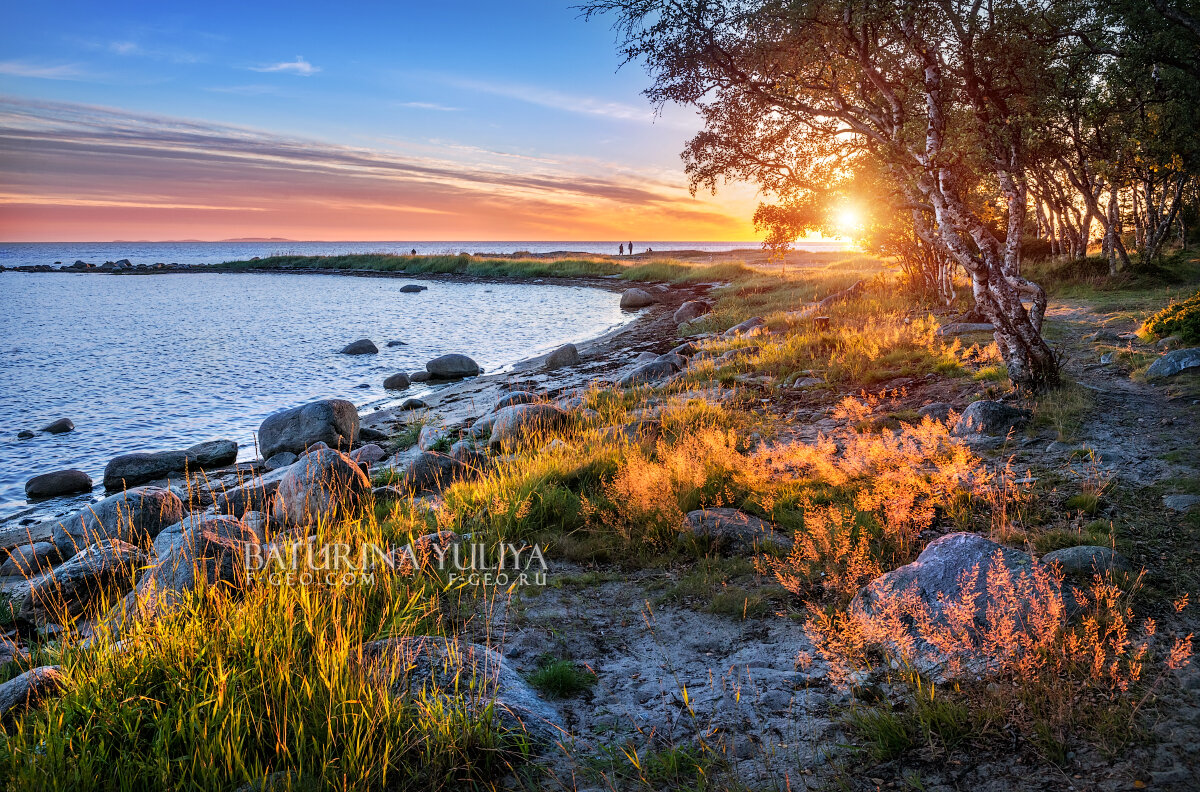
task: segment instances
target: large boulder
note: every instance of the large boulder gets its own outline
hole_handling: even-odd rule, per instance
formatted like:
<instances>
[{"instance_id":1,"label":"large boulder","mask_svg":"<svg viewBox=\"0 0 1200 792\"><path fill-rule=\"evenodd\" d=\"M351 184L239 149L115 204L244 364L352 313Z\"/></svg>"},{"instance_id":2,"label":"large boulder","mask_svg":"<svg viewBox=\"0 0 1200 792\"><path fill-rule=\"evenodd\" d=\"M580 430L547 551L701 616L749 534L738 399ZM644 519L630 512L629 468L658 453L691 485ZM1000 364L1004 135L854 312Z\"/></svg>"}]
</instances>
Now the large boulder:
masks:
<instances>
[{"instance_id":1,"label":"large boulder","mask_svg":"<svg viewBox=\"0 0 1200 792\"><path fill-rule=\"evenodd\" d=\"M386 639L365 644L361 648L363 668L370 678L386 686L394 695L406 697L422 694L469 707L481 713L488 708L503 727L524 731L545 747L561 739L564 733L557 723L558 717L554 707L544 700L501 655L479 644L438 636L406 636Z\"/></svg>"},{"instance_id":2,"label":"large boulder","mask_svg":"<svg viewBox=\"0 0 1200 792\"><path fill-rule=\"evenodd\" d=\"M182 500L168 489L153 487L142 487L128 490L108 497L55 523L53 528L52 541L65 558L69 558L82 549L103 540L120 540L137 545L153 540L163 528L181 520L184 512Z\"/></svg>"},{"instance_id":3,"label":"large boulder","mask_svg":"<svg viewBox=\"0 0 1200 792\"><path fill-rule=\"evenodd\" d=\"M78 617L91 606L123 594L133 587L136 574L145 564L147 556L138 548L121 540L110 540L91 545L46 575L33 579L21 600L17 613L20 618L31 623L64 623L64 617Z\"/></svg>"},{"instance_id":4,"label":"large boulder","mask_svg":"<svg viewBox=\"0 0 1200 792\"><path fill-rule=\"evenodd\" d=\"M384 389L389 390L403 390L409 388L412 383L408 374L401 372L392 375L386 378L383 382Z\"/></svg>"},{"instance_id":5,"label":"large boulder","mask_svg":"<svg viewBox=\"0 0 1200 792\"><path fill-rule=\"evenodd\" d=\"M328 449L309 453L290 468L280 481L273 500L272 515L288 524L301 525L329 522L352 511L371 488L370 482L360 466L347 455L335 450Z\"/></svg>"},{"instance_id":6,"label":"large boulder","mask_svg":"<svg viewBox=\"0 0 1200 792\"><path fill-rule=\"evenodd\" d=\"M433 451L423 451L409 465L397 485L402 490L409 490L417 492L431 491L436 492L448 486L455 481L469 478L472 474L472 469L462 462L449 455Z\"/></svg>"},{"instance_id":7,"label":"large boulder","mask_svg":"<svg viewBox=\"0 0 1200 792\"><path fill-rule=\"evenodd\" d=\"M386 451L379 445L372 443L361 446L350 453L351 459L360 464L364 463L368 465L378 463L387 457Z\"/></svg>"},{"instance_id":8,"label":"large boulder","mask_svg":"<svg viewBox=\"0 0 1200 792\"><path fill-rule=\"evenodd\" d=\"M956 435L980 435L1003 436L1026 425L1032 414L1027 410L1012 407L1000 402L983 400L971 403L964 410L955 428Z\"/></svg>"},{"instance_id":9,"label":"large boulder","mask_svg":"<svg viewBox=\"0 0 1200 792\"><path fill-rule=\"evenodd\" d=\"M786 549L791 543L786 537L776 532L771 525L758 518L732 508L711 508L689 512L685 518L684 529L692 535L710 542L714 550L730 554L751 552L768 549Z\"/></svg>"},{"instance_id":10,"label":"large boulder","mask_svg":"<svg viewBox=\"0 0 1200 792\"><path fill-rule=\"evenodd\" d=\"M283 450L302 455L308 446L322 441L332 448L348 449L357 443L359 428L358 411L351 402L339 399L329 399L275 412L264 419L259 429L259 448L263 458L269 458Z\"/></svg>"},{"instance_id":11,"label":"large boulder","mask_svg":"<svg viewBox=\"0 0 1200 792\"><path fill-rule=\"evenodd\" d=\"M496 412L488 445L494 448L500 448L514 446L540 432L552 431L560 427L567 419L569 414L555 405L529 403L507 406Z\"/></svg>"},{"instance_id":12,"label":"large boulder","mask_svg":"<svg viewBox=\"0 0 1200 792\"><path fill-rule=\"evenodd\" d=\"M25 485L25 492L28 499L33 500L91 491L93 487L92 479L84 472L76 469L68 469L38 475L28 480Z\"/></svg>"},{"instance_id":13,"label":"large boulder","mask_svg":"<svg viewBox=\"0 0 1200 792\"><path fill-rule=\"evenodd\" d=\"M157 562L138 582L136 592L144 597L152 592L156 597L170 591L173 596L187 593L199 586L212 586L221 584L241 590L246 583L247 550L258 545L262 540L250 526L233 518L212 515L198 516L193 515L177 526L178 530L164 531L156 541Z\"/></svg>"},{"instance_id":14,"label":"large boulder","mask_svg":"<svg viewBox=\"0 0 1200 792\"><path fill-rule=\"evenodd\" d=\"M620 308L623 310L636 310L653 304L657 301L655 297L647 291L640 288L631 288L624 292L620 300Z\"/></svg>"},{"instance_id":15,"label":"large boulder","mask_svg":"<svg viewBox=\"0 0 1200 792\"><path fill-rule=\"evenodd\" d=\"M657 381L667 378L680 370L679 366L671 359L656 358L639 365L631 371L619 379L617 384L622 387L628 387Z\"/></svg>"},{"instance_id":16,"label":"large boulder","mask_svg":"<svg viewBox=\"0 0 1200 792\"><path fill-rule=\"evenodd\" d=\"M61 691L65 686L65 680L59 666L42 666L25 672L0 685L0 721L7 721L26 709L37 706L45 700Z\"/></svg>"},{"instance_id":17,"label":"large boulder","mask_svg":"<svg viewBox=\"0 0 1200 792\"><path fill-rule=\"evenodd\" d=\"M379 351L377 346L369 339L364 338L355 341L347 345L340 350L340 354L352 355L377 354Z\"/></svg>"},{"instance_id":18,"label":"large boulder","mask_svg":"<svg viewBox=\"0 0 1200 792\"><path fill-rule=\"evenodd\" d=\"M239 444L230 440L216 440L195 445L185 450L150 453L130 453L113 458L105 467L103 483L107 490L115 490L133 486L164 478L175 472L194 471L229 465L236 461Z\"/></svg>"},{"instance_id":19,"label":"large boulder","mask_svg":"<svg viewBox=\"0 0 1200 792\"><path fill-rule=\"evenodd\" d=\"M538 394L528 391L512 391L498 398L494 403L491 409L492 414L498 412L506 407L524 404L534 403L540 400Z\"/></svg>"},{"instance_id":20,"label":"large boulder","mask_svg":"<svg viewBox=\"0 0 1200 792\"><path fill-rule=\"evenodd\" d=\"M723 335L726 337L734 337L744 335L754 335L759 333L766 329L766 322L760 317L752 317L726 330Z\"/></svg>"},{"instance_id":21,"label":"large boulder","mask_svg":"<svg viewBox=\"0 0 1200 792\"><path fill-rule=\"evenodd\" d=\"M271 464L267 465L269 472L227 489L217 495L214 501L215 512L241 517L247 512L264 512L268 510L280 483L297 459L292 455L291 463L271 470Z\"/></svg>"},{"instance_id":22,"label":"large boulder","mask_svg":"<svg viewBox=\"0 0 1200 792\"><path fill-rule=\"evenodd\" d=\"M1150 379L1171 377L1191 368L1200 367L1200 346L1186 349L1177 349L1160 357L1149 366L1146 372L1146 377Z\"/></svg>"},{"instance_id":23,"label":"large boulder","mask_svg":"<svg viewBox=\"0 0 1200 792\"><path fill-rule=\"evenodd\" d=\"M41 428L39 431L51 434L58 434L71 432L74 428L73 422L67 418L60 418Z\"/></svg>"},{"instance_id":24,"label":"large boulder","mask_svg":"<svg viewBox=\"0 0 1200 792\"><path fill-rule=\"evenodd\" d=\"M707 302L699 301L686 301L678 308L673 316L674 321L681 324L695 319L706 314L711 310Z\"/></svg>"},{"instance_id":25,"label":"large boulder","mask_svg":"<svg viewBox=\"0 0 1200 792\"><path fill-rule=\"evenodd\" d=\"M574 344L568 343L551 352L546 358L545 363L545 368L549 370L554 370L563 367L577 365L580 361L580 357L577 349Z\"/></svg>"},{"instance_id":26,"label":"large boulder","mask_svg":"<svg viewBox=\"0 0 1200 792\"><path fill-rule=\"evenodd\" d=\"M481 371L479 365L471 358L462 354L453 353L440 356L427 362L426 367L427 372L433 377L441 379L455 379L478 375Z\"/></svg>"},{"instance_id":27,"label":"large boulder","mask_svg":"<svg viewBox=\"0 0 1200 792\"><path fill-rule=\"evenodd\" d=\"M15 576L30 577L50 570L53 564L59 560L61 556L56 546L51 542L36 542L12 548L9 552L9 557L0 567L0 576Z\"/></svg>"},{"instance_id":28,"label":"large boulder","mask_svg":"<svg viewBox=\"0 0 1200 792\"><path fill-rule=\"evenodd\" d=\"M850 605L852 615L902 627L908 631L908 640L893 644L892 649L905 654L918 670L936 675L958 672L964 665L981 671L998 659L972 653L971 646L980 642L984 633L1006 618L1032 629L1035 621L1064 619L1069 603L1064 603L1060 579L1044 567L1036 575L1033 557L972 533L952 533L932 541L913 562L880 576L859 591ZM955 647L939 647L927 640L934 632L950 630L958 636ZM1005 579L1012 582L1004 587L996 582ZM1036 613L1037 619L1026 618Z\"/></svg>"},{"instance_id":29,"label":"large boulder","mask_svg":"<svg viewBox=\"0 0 1200 792\"><path fill-rule=\"evenodd\" d=\"M429 288L427 286L418 284L406 284L399 289L399 293L419 293Z\"/></svg>"},{"instance_id":30,"label":"large boulder","mask_svg":"<svg viewBox=\"0 0 1200 792\"><path fill-rule=\"evenodd\" d=\"M1068 577L1090 580L1096 574L1122 573L1130 570L1129 561L1110 547L1081 545L1048 552L1040 558L1042 564L1054 564Z\"/></svg>"}]
</instances>

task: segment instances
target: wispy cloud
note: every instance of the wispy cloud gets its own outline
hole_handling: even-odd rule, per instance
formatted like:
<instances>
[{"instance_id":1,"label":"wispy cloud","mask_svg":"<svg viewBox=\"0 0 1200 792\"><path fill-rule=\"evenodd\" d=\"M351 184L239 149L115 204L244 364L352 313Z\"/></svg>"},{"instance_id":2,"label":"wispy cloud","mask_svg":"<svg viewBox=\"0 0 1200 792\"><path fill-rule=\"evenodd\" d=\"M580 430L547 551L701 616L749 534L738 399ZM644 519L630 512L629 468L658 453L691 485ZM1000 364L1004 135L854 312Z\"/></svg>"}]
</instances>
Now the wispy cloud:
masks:
<instances>
[{"instance_id":1,"label":"wispy cloud","mask_svg":"<svg viewBox=\"0 0 1200 792\"><path fill-rule=\"evenodd\" d=\"M396 106L401 107L446 112L457 112L463 108L441 105L441 104L419 101L409 101L407 102L397 102Z\"/></svg>"},{"instance_id":2,"label":"wispy cloud","mask_svg":"<svg viewBox=\"0 0 1200 792\"><path fill-rule=\"evenodd\" d=\"M578 114L592 115L621 120L650 121L653 115L649 108L594 98L586 95L570 94L539 86L517 83L490 82L454 77L444 77L444 82L459 88L513 99L526 103Z\"/></svg>"},{"instance_id":3,"label":"wispy cloud","mask_svg":"<svg viewBox=\"0 0 1200 792\"><path fill-rule=\"evenodd\" d=\"M109 51L119 55L132 55L137 54L142 50L137 43L130 41L111 41L107 47Z\"/></svg>"},{"instance_id":4,"label":"wispy cloud","mask_svg":"<svg viewBox=\"0 0 1200 792\"><path fill-rule=\"evenodd\" d=\"M0 238L118 238L126 236L196 236L189 223L217 238L242 235L321 236L328 239L463 238L603 238L629 234L646 238L716 238L745 233L746 223L711 205L690 198L684 188L604 170L585 170L535 158L521 159L514 168L480 159L486 152L442 143L439 156L416 155L286 136L247 128L74 104L0 97L0 182L3 186ZM254 211L254 217L239 218L237 209Z\"/></svg>"},{"instance_id":5,"label":"wispy cloud","mask_svg":"<svg viewBox=\"0 0 1200 792\"><path fill-rule=\"evenodd\" d=\"M62 64L50 65L33 63L22 60L10 60L8 61L0 61L0 74L22 77L58 80L73 80L82 78L88 75L76 64Z\"/></svg>"},{"instance_id":6,"label":"wispy cloud","mask_svg":"<svg viewBox=\"0 0 1200 792\"><path fill-rule=\"evenodd\" d=\"M277 72L294 74L298 76L310 76L322 70L318 67L314 66L301 56L297 56L294 61L288 61L260 66L250 67L251 70L261 72Z\"/></svg>"},{"instance_id":7,"label":"wispy cloud","mask_svg":"<svg viewBox=\"0 0 1200 792\"><path fill-rule=\"evenodd\" d=\"M273 85L257 84L248 84L244 85L218 86L210 86L203 89L210 92L249 96L256 96L274 94L280 93L279 88Z\"/></svg>"}]
</instances>

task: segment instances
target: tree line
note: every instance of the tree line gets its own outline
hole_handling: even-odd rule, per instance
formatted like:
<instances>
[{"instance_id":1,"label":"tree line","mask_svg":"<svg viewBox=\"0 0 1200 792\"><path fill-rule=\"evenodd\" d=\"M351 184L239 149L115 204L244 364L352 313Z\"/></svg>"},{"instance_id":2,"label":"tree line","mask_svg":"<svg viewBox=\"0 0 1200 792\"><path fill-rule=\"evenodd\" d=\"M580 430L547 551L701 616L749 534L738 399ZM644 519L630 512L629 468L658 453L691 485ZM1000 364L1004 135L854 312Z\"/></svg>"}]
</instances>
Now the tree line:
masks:
<instances>
[{"instance_id":1,"label":"tree line","mask_svg":"<svg viewBox=\"0 0 1200 792\"><path fill-rule=\"evenodd\" d=\"M850 201L865 210L866 220L855 233L867 247L893 256L926 294L947 303L954 299L954 272L967 273L977 311L991 323L1014 385L1036 391L1058 382L1058 361L1040 333L1047 301L1044 289L1022 275L1022 262L1035 255L1085 256L1098 243L1111 273L1150 269L1175 239L1186 243L1200 204L1200 0L597 0L583 7L584 15L612 18L624 57L645 66L653 82L646 92L652 102L690 105L699 111L704 126L682 153L693 188L714 190L727 180L751 180L767 197L754 216L769 246L783 249L807 230L833 231L836 208Z\"/></svg>"}]
</instances>

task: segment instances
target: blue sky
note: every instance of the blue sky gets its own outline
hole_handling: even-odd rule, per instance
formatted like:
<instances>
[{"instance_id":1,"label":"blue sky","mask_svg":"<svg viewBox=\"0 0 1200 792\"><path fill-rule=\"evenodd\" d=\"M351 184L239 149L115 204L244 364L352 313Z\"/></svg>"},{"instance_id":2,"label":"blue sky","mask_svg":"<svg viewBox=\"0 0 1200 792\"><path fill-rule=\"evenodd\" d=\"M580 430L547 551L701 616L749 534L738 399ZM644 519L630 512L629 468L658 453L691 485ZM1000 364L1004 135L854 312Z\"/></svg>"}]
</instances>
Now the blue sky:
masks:
<instances>
[{"instance_id":1,"label":"blue sky","mask_svg":"<svg viewBox=\"0 0 1200 792\"><path fill-rule=\"evenodd\" d=\"M405 238L426 227L434 238L512 238L748 238L753 193L742 187L712 199L688 197L678 153L698 125L692 112L670 107L657 120L640 92L648 80L639 65L620 66L612 32L605 21L584 22L570 5L553 2L467 3L360 3L347 10L325 3L61 3L9 3L0 40L0 172L7 187L0 205L0 233L6 238L138 238L288 236L311 230L319 238ZM345 151L387 161L385 170L343 172ZM273 194L254 191L269 168ZM281 176L276 144L287 149L286 177ZM252 154L242 140L229 149L229 138L254 137ZM185 145L175 137L181 127L191 136ZM318 205L322 194L331 196L323 212ZM323 236L312 224L324 215Z\"/></svg>"}]
</instances>

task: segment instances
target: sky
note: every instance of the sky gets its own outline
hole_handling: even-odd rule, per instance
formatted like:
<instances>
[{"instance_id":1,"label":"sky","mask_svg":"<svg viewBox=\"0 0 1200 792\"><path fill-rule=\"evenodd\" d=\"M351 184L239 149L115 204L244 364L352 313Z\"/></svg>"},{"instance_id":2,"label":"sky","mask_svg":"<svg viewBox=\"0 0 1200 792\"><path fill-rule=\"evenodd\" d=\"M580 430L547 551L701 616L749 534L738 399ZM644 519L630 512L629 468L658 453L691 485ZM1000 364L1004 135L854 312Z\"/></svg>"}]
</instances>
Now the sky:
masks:
<instances>
[{"instance_id":1,"label":"sky","mask_svg":"<svg viewBox=\"0 0 1200 792\"><path fill-rule=\"evenodd\" d=\"M693 111L670 106L657 115L641 94L649 80L639 64L622 66L608 21L583 21L568 2L253 2L9 2L0 29L0 239L7 241L208 240L248 237L279 237L302 240L751 240L755 192L744 184L692 197L678 152L700 125Z\"/></svg>"}]
</instances>

